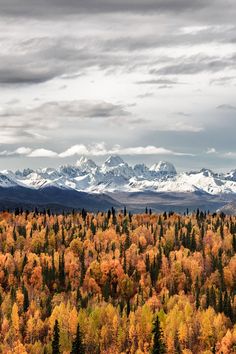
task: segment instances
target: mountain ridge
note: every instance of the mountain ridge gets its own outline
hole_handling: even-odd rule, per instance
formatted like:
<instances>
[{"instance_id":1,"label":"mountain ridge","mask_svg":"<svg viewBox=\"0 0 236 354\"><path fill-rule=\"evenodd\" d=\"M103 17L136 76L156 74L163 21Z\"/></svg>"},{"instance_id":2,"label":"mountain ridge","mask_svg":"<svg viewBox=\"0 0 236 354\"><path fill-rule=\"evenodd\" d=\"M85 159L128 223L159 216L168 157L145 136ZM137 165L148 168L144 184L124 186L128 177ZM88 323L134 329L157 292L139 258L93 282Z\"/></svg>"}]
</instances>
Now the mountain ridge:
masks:
<instances>
[{"instance_id":1,"label":"mountain ridge","mask_svg":"<svg viewBox=\"0 0 236 354\"><path fill-rule=\"evenodd\" d=\"M149 191L160 192L193 193L198 191L212 195L225 194L236 194L236 169L225 173L215 173L209 169L204 168L199 171L194 171L177 173L175 167L172 163L165 161L160 161L154 164L150 168L143 164L137 164L132 167L118 155L112 155L106 159L100 167L92 160L82 156L74 165L64 165L57 168L46 168L34 170L30 168L14 172L7 170L0 172L0 187L8 188L18 186L34 189L42 189L50 186L67 190L73 190L90 193L103 193L120 191L131 192L138 192Z\"/></svg>"}]
</instances>

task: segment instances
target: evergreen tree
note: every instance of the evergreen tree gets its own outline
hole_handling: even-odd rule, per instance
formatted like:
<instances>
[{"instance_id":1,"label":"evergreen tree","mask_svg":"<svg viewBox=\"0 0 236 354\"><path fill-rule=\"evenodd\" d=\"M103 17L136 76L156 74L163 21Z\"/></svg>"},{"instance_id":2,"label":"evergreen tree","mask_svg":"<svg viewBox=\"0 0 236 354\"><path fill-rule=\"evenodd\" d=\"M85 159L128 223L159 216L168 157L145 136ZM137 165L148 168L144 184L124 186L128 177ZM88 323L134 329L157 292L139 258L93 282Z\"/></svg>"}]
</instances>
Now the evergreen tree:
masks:
<instances>
[{"instance_id":1,"label":"evergreen tree","mask_svg":"<svg viewBox=\"0 0 236 354\"><path fill-rule=\"evenodd\" d=\"M235 253L236 251L236 236L234 233L233 238L233 249Z\"/></svg>"},{"instance_id":2,"label":"evergreen tree","mask_svg":"<svg viewBox=\"0 0 236 354\"><path fill-rule=\"evenodd\" d=\"M96 228L93 222L94 221L91 221L91 225L90 228L92 232L93 235L97 234L96 233Z\"/></svg>"},{"instance_id":3,"label":"evergreen tree","mask_svg":"<svg viewBox=\"0 0 236 354\"><path fill-rule=\"evenodd\" d=\"M223 297L221 288L219 293L218 300L218 312L222 313L223 311Z\"/></svg>"},{"instance_id":4,"label":"evergreen tree","mask_svg":"<svg viewBox=\"0 0 236 354\"><path fill-rule=\"evenodd\" d=\"M200 294L199 281L197 276L195 287L195 300L196 298L195 304L197 309L199 308L200 304Z\"/></svg>"},{"instance_id":5,"label":"evergreen tree","mask_svg":"<svg viewBox=\"0 0 236 354\"><path fill-rule=\"evenodd\" d=\"M82 340L82 338L79 323L77 326L77 330L76 337L72 345L72 347L71 354L84 354L85 352Z\"/></svg>"},{"instance_id":6,"label":"evergreen tree","mask_svg":"<svg viewBox=\"0 0 236 354\"><path fill-rule=\"evenodd\" d=\"M25 313L28 309L29 305L29 301L28 292L26 288L25 287L24 285L23 290L23 294L24 298L23 303L23 310Z\"/></svg>"},{"instance_id":7,"label":"evergreen tree","mask_svg":"<svg viewBox=\"0 0 236 354\"><path fill-rule=\"evenodd\" d=\"M62 289L65 287L65 265L64 256L64 252L63 252L61 257L59 257L59 277L60 285Z\"/></svg>"},{"instance_id":8,"label":"evergreen tree","mask_svg":"<svg viewBox=\"0 0 236 354\"><path fill-rule=\"evenodd\" d=\"M105 301L107 302L109 300L110 292L110 283L108 277L104 285L103 290L103 296Z\"/></svg>"},{"instance_id":9,"label":"evergreen tree","mask_svg":"<svg viewBox=\"0 0 236 354\"><path fill-rule=\"evenodd\" d=\"M126 310L127 318L129 315L131 310L130 305L130 299L127 300L127 305Z\"/></svg>"},{"instance_id":10,"label":"evergreen tree","mask_svg":"<svg viewBox=\"0 0 236 354\"><path fill-rule=\"evenodd\" d=\"M207 309L210 305L210 297L209 288L207 288L206 293L206 307Z\"/></svg>"},{"instance_id":11,"label":"evergreen tree","mask_svg":"<svg viewBox=\"0 0 236 354\"><path fill-rule=\"evenodd\" d=\"M58 320L56 320L54 326L53 333L52 350L52 354L60 354L60 343L59 345L60 338L59 325Z\"/></svg>"},{"instance_id":12,"label":"evergreen tree","mask_svg":"<svg viewBox=\"0 0 236 354\"><path fill-rule=\"evenodd\" d=\"M166 349L163 340L163 334L161 329L160 322L158 316L157 316L154 322L154 325L152 333L153 333L154 337L152 352L152 354L162 354L166 353Z\"/></svg>"}]
</instances>

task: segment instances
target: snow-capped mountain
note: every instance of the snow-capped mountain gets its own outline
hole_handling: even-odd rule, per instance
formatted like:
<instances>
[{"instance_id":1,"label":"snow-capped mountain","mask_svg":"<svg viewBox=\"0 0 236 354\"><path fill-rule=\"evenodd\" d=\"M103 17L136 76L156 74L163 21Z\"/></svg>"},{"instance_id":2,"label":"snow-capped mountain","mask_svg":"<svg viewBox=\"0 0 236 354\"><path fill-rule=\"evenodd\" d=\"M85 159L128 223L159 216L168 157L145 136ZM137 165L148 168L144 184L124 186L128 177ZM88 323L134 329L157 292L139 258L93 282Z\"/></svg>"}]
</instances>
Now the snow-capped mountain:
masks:
<instances>
[{"instance_id":1,"label":"snow-capped mountain","mask_svg":"<svg viewBox=\"0 0 236 354\"><path fill-rule=\"evenodd\" d=\"M174 165L168 162L164 161L160 161L159 163L155 163L155 164L151 166L150 171L153 171L162 175L168 175L168 176L172 175L176 175L177 173L175 168Z\"/></svg>"},{"instance_id":2,"label":"snow-capped mountain","mask_svg":"<svg viewBox=\"0 0 236 354\"><path fill-rule=\"evenodd\" d=\"M75 165L67 165L56 168L47 168L34 170L30 169L13 172L5 170L0 173L0 186L5 188L18 186L25 187L32 189L41 189L47 187L54 187L66 190L73 190L93 193L120 192L139 192L141 191L186 193L191 192L201 192L213 195L226 194L232 194L236 193L236 170L230 172L225 174L217 174L208 169L203 169L199 171L194 171L181 173L177 173L173 164L165 161L158 162L149 168L144 164L138 164L133 167L128 164L119 156L109 156L100 167L93 161L85 157L81 157Z\"/></svg>"}]
</instances>

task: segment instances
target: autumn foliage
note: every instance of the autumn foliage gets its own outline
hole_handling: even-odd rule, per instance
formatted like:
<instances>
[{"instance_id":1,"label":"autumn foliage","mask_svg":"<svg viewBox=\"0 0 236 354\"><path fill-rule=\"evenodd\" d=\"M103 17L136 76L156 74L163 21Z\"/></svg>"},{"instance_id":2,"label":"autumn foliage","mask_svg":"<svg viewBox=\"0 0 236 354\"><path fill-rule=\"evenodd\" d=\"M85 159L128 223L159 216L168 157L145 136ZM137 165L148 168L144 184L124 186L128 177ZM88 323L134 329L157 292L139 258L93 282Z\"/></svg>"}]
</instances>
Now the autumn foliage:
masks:
<instances>
[{"instance_id":1,"label":"autumn foliage","mask_svg":"<svg viewBox=\"0 0 236 354\"><path fill-rule=\"evenodd\" d=\"M81 346L86 354L151 353L154 345L154 324L157 317L160 324L163 344L167 354L182 353L187 354L236 353L236 217L216 214L212 215L200 212L189 215L178 215L173 213L157 215L150 212L132 215L125 211L117 212L113 209L107 213L92 214L84 212L65 215L54 215L49 212L24 212L17 210L13 213L4 212L0 214L0 353L14 353L51 354L55 343L55 322L57 334L59 329L59 347L61 353L71 353L77 344Z\"/></svg>"}]
</instances>

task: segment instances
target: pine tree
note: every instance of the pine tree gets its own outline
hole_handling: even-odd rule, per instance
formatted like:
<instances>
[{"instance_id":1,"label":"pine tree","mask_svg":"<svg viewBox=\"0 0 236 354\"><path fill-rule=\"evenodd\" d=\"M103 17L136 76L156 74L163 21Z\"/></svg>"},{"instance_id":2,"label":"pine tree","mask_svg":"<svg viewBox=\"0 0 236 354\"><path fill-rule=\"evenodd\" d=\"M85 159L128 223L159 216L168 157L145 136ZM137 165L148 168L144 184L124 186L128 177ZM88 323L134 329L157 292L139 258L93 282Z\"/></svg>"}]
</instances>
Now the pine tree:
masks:
<instances>
[{"instance_id":1,"label":"pine tree","mask_svg":"<svg viewBox=\"0 0 236 354\"><path fill-rule=\"evenodd\" d=\"M25 313L28 309L29 305L29 301L28 292L26 288L25 287L24 285L23 290L24 299L23 302L23 310Z\"/></svg>"},{"instance_id":2,"label":"pine tree","mask_svg":"<svg viewBox=\"0 0 236 354\"><path fill-rule=\"evenodd\" d=\"M236 236L234 233L233 238L233 249L235 253L236 251Z\"/></svg>"},{"instance_id":3,"label":"pine tree","mask_svg":"<svg viewBox=\"0 0 236 354\"><path fill-rule=\"evenodd\" d=\"M157 316L154 322L153 332L152 330L152 332L154 336L153 345L152 354L162 354L166 353L166 351L165 346L163 340L163 335L158 316Z\"/></svg>"},{"instance_id":4,"label":"pine tree","mask_svg":"<svg viewBox=\"0 0 236 354\"><path fill-rule=\"evenodd\" d=\"M52 350L52 354L60 354L60 343L59 345L60 338L59 325L58 320L56 320L54 326L53 333Z\"/></svg>"},{"instance_id":5,"label":"pine tree","mask_svg":"<svg viewBox=\"0 0 236 354\"><path fill-rule=\"evenodd\" d=\"M127 300L127 305L126 310L127 318L129 315L131 310L130 305L130 299Z\"/></svg>"},{"instance_id":6,"label":"pine tree","mask_svg":"<svg viewBox=\"0 0 236 354\"><path fill-rule=\"evenodd\" d=\"M72 345L72 347L71 354L84 354L85 352L82 340L82 338L79 323L77 326L77 330L76 337Z\"/></svg>"},{"instance_id":7,"label":"pine tree","mask_svg":"<svg viewBox=\"0 0 236 354\"><path fill-rule=\"evenodd\" d=\"M196 280L195 287L195 297L196 299L195 304L197 309L199 308L200 304L200 291L199 284L198 275Z\"/></svg>"},{"instance_id":8,"label":"pine tree","mask_svg":"<svg viewBox=\"0 0 236 354\"><path fill-rule=\"evenodd\" d=\"M64 256L64 252L63 252L61 257L59 257L59 279L61 288L64 288L65 286L65 265Z\"/></svg>"}]
</instances>

